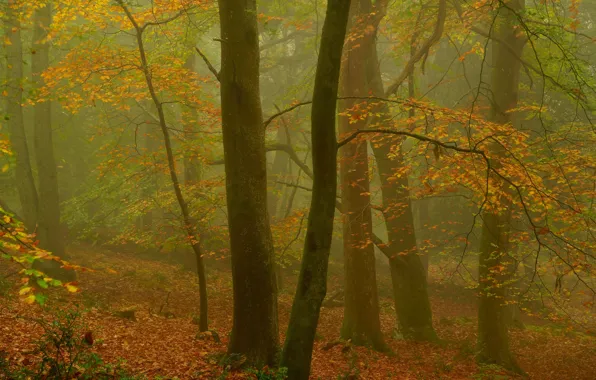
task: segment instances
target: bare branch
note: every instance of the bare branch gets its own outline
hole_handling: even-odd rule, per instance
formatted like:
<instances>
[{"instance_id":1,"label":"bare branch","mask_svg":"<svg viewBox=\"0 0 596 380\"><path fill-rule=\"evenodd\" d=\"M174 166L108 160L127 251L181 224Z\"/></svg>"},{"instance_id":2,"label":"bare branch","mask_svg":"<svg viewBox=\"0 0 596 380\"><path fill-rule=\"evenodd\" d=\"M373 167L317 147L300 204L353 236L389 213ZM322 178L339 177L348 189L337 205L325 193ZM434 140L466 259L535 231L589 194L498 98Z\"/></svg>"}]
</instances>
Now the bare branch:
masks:
<instances>
[{"instance_id":1,"label":"bare branch","mask_svg":"<svg viewBox=\"0 0 596 380\"><path fill-rule=\"evenodd\" d=\"M208 59L201 51L198 47L194 47L197 52L201 57L207 66L208 68L213 74L218 81L220 81L220 74L210 62Z\"/></svg>"}]
</instances>

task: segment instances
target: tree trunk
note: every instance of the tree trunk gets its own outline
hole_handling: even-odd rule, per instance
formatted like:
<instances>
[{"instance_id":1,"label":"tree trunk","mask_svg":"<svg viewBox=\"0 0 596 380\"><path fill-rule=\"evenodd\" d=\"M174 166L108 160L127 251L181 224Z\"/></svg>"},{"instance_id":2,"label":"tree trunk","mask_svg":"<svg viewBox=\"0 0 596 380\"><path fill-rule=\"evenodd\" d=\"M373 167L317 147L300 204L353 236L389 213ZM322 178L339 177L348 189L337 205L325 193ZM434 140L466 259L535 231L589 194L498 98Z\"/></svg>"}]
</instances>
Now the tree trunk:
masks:
<instances>
[{"instance_id":1,"label":"tree trunk","mask_svg":"<svg viewBox=\"0 0 596 380\"><path fill-rule=\"evenodd\" d=\"M321 305L326 294L328 262L332 237L336 198L337 168L335 125L335 117L342 49L346 30L350 6L350 0L329 0L320 45L315 81L311 119L313 174L313 188L302 263L297 288L293 303L282 356L281 366L288 368L288 379L293 380L305 380L309 378L313 346Z\"/></svg>"},{"instance_id":2,"label":"tree trunk","mask_svg":"<svg viewBox=\"0 0 596 380\"><path fill-rule=\"evenodd\" d=\"M257 366L277 364L278 348L277 291L274 270L274 256L272 239L267 209L267 183L265 141L259 87L259 53L256 0L219 0L221 38L221 100L227 203L232 265L234 303L233 326L228 352L246 355L248 364Z\"/></svg>"},{"instance_id":3,"label":"tree trunk","mask_svg":"<svg viewBox=\"0 0 596 380\"><path fill-rule=\"evenodd\" d=\"M60 207L57 172L53 143L51 101L45 101L34 104L34 141L38 178L39 193L38 224L37 234L40 242L40 246L58 256L65 258L64 238L60 226ZM42 8L36 10L34 16L32 70L33 81L37 89L41 88L44 82L41 76L44 70L48 68L50 46L45 40L51 23L52 11L50 2ZM74 279L74 272L62 273L53 265L45 270L49 275L66 279Z\"/></svg>"},{"instance_id":4,"label":"tree trunk","mask_svg":"<svg viewBox=\"0 0 596 380\"><path fill-rule=\"evenodd\" d=\"M409 185L407 176L403 176L395 180L395 175L405 164L400 153L400 148L403 142L402 138L384 136L381 141L375 142L372 146L380 178L383 204L383 213L388 235L388 244L378 242L390 263L395 306L398 325L401 334L405 339L414 340L425 340L432 341L437 339L432 323L432 314L428 294L426 274L423 264L417 250L411 203L409 197ZM373 94L383 97L384 92L375 43L370 43L369 48L367 70L369 86ZM375 112L381 114L372 121L381 124L389 119L389 111L386 104L380 104ZM376 41L376 29L373 41Z\"/></svg>"},{"instance_id":5,"label":"tree trunk","mask_svg":"<svg viewBox=\"0 0 596 380\"><path fill-rule=\"evenodd\" d=\"M199 327L200 331L208 331L208 319L206 282L203 263L202 254L200 246L200 237L197 233L195 223L192 219L186 202L182 193L176 167L176 161L174 157L171 141L165 115L163 104L159 99L152 79L151 70L147 58L143 38L143 32L145 28L139 25L125 4L123 0L118 0L118 3L125 13L134 28L138 52L140 59L140 70L142 71L150 97L157 111L159 125L163 135L163 140L166 152L168 163L168 169L170 176L172 185L182 216L185 231L195 255L197 262L197 269L199 280L199 294L200 298Z\"/></svg>"},{"instance_id":6,"label":"tree trunk","mask_svg":"<svg viewBox=\"0 0 596 380\"><path fill-rule=\"evenodd\" d=\"M33 232L36 226L38 206L37 193L30 161L29 149L26 136L22 107L23 97L23 64L21 30L21 25L12 7L13 1L9 1L9 5L6 7L5 34L7 41L5 45L7 60L6 78L8 93L6 97L6 110L10 135L10 142L16 158L15 178L20 200L23 221L28 231Z\"/></svg>"},{"instance_id":7,"label":"tree trunk","mask_svg":"<svg viewBox=\"0 0 596 380\"><path fill-rule=\"evenodd\" d=\"M190 185L201 180L202 172L201 162L190 154L188 150L184 150L184 180L185 184ZM189 120L184 120L184 138L187 143L196 139L196 126L198 122L198 113L196 108L189 108L190 113ZM194 72L195 68L196 54L191 54L185 63L185 68Z\"/></svg>"},{"instance_id":8,"label":"tree trunk","mask_svg":"<svg viewBox=\"0 0 596 380\"><path fill-rule=\"evenodd\" d=\"M500 271L495 268L509 267L509 236L511 220L511 205L505 205L506 212L488 211L483 213L483 225L480 245L479 268L479 286L480 292L478 316L478 340L479 352L477 358L480 362L497 364L517 372L522 372L510 351L508 340L508 309L504 304L507 297L507 287L504 283L511 275L507 269ZM511 114L507 112L517 106L520 68L520 63L503 44L493 41L493 64L491 84L492 101L490 119L494 122L504 124L512 122ZM515 12L522 12L524 5L523 0L511 0L497 9L498 14L494 27L495 35L514 49L514 54L521 56L525 41L517 37L518 31ZM493 150L505 154L502 147L494 145ZM500 166L497 161L494 166ZM501 183L497 177L497 183Z\"/></svg>"},{"instance_id":9,"label":"tree trunk","mask_svg":"<svg viewBox=\"0 0 596 380\"><path fill-rule=\"evenodd\" d=\"M197 248L192 246L196 262L196 267L199 289L200 300L199 309L199 331L208 331L208 309L205 264L202 255L202 251L200 247L200 241L196 241ZM191 155L185 149L183 162L184 170L184 180L186 185L192 185L201 180L201 175L202 171L201 162ZM190 112L191 116L184 124L185 141L191 141L195 139L195 128L198 118L198 114L195 108L191 108ZM184 67L194 71L195 55L191 54ZM197 231L199 236L202 233L198 231L199 226L197 225L192 228Z\"/></svg>"},{"instance_id":10,"label":"tree trunk","mask_svg":"<svg viewBox=\"0 0 596 380\"><path fill-rule=\"evenodd\" d=\"M341 155L340 167L344 252L345 280L345 300L344 317L341 333L342 338L351 340L355 345L370 345L377 349L385 349L380 326L374 248L372 240L372 218L370 204L370 190L367 149L368 141L356 139L340 149ZM366 77L366 46L372 36L366 33L364 28L368 23L362 22L372 10L371 0L354 0L351 5L350 16L351 23L350 35L353 36L346 45L341 72L341 97L366 97L368 92ZM349 112L350 116L339 116L339 130L342 135L347 135L353 131L366 128L366 117L361 117L356 108L364 102L360 100L341 100L341 112Z\"/></svg>"},{"instance_id":11,"label":"tree trunk","mask_svg":"<svg viewBox=\"0 0 596 380\"><path fill-rule=\"evenodd\" d=\"M272 182L270 185L272 189L268 194L268 213L273 221L277 216L279 199L279 193L282 188L280 184L277 183L286 172L289 160L286 152L276 151L275 153L271 171L269 175ZM283 125L279 126L276 137L277 144L289 144L289 137L286 135L287 129L282 115L282 121Z\"/></svg>"}]
</instances>

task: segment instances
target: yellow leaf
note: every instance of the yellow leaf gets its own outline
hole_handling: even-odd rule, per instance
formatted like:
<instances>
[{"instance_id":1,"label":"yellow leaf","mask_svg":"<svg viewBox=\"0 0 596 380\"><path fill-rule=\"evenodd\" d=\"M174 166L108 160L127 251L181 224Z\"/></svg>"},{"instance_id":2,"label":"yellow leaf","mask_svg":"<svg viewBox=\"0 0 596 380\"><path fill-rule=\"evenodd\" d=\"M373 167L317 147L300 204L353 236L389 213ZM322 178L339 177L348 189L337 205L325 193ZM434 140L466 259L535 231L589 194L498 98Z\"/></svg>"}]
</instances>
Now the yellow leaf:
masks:
<instances>
[{"instance_id":1,"label":"yellow leaf","mask_svg":"<svg viewBox=\"0 0 596 380\"><path fill-rule=\"evenodd\" d=\"M33 289L30 287L24 287L19 290L19 295L23 295L28 293Z\"/></svg>"},{"instance_id":2,"label":"yellow leaf","mask_svg":"<svg viewBox=\"0 0 596 380\"><path fill-rule=\"evenodd\" d=\"M68 283L64 285L69 292L74 293L78 292L80 290L77 287L71 284Z\"/></svg>"},{"instance_id":3,"label":"yellow leaf","mask_svg":"<svg viewBox=\"0 0 596 380\"><path fill-rule=\"evenodd\" d=\"M9 164L8 163L4 165L1 170L3 173L7 172L9 168Z\"/></svg>"},{"instance_id":4,"label":"yellow leaf","mask_svg":"<svg viewBox=\"0 0 596 380\"><path fill-rule=\"evenodd\" d=\"M22 300L28 304L32 304L34 303L36 299L35 295L32 294L30 295L24 299Z\"/></svg>"}]
</instances>

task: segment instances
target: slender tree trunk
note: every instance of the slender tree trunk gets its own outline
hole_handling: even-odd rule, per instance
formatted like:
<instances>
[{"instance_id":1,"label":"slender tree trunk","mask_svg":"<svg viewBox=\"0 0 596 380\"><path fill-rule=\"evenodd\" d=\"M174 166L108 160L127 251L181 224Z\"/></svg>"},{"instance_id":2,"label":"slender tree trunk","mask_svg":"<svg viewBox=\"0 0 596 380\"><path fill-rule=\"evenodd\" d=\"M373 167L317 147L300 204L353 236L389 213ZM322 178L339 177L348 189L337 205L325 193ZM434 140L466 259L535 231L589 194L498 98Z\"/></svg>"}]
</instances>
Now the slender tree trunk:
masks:
<instances>
[{"instance_id":1,"label":"slender tree trunk","mask_svg":"<svg viewBox=\"0 0 596 380\"><path fill-rule=\"evenodd\" d=\"M269 175L272 181L271 185L272 189L268 194L268 213L273 220L277 217L279 200L279 192L281 189L281 185L276 182L280 180L280 176L284 175L288 167L288 161L289 161L287 153L280 151L276 151L274 158L271 172ZM282 117L283 125L278 128L276 139L278 144L288 144L288 136L286 135L287 129Z\"/></svg>"},{"instance_id":2,"label":"slender tree trunk","mask_svg":"<svg viewBox=\"0 0 596 380\"><path fill-rule=\"evenodd\" d=\"M187 185L194 183L201 180L201 176L202 170L200 161L191 155L189 151L185 149L184 156L184 180ZM194 108L189 108L189 120L184 120L184 138L186 142L192 141L196 139L196 126L198 118L198 111ZM196 54L191 54L185 63L185 68L192 71L195 71Z\"/></svg>"},{"instance_id":3,"label":"slender tree trunk","mask_svg":"<svg viewBox=\"0 0 596 380\"><path fill-rule=\"evenodd\" d=\"M156 113L156 108L150 99L146 104L145 116L147 117L147 123L143 125L139 128L142 134L142 143L143 153L151 159L155 160L158 151L162 148L159 143L161 131L158 126L153 123L155 122L150 122ZM138 227L141 232L151 234L155 232L155 225L154 221L157 211L154 202L148 202L148 206L144 209L142 214L138 217L137 222ZM141 188L140 193L140 197L144 200L149 200L156 196L157 190L157 172L149 171L146 179L146 185Z\"/></svg>"},{"instance_id":4,"label":"slender tree trunk","mask_svg":"<svg viewBox=\"0 0 596 380\"><path fill-rule=\"evenodd\" d=\"M123 0L118 0L118 3L125 13L134 28L138 52L140 57L141 69L152 101L157 111L160 128L161 129L168 162L168 168L173 188L182 216L185 230L197 261L197 268L199 279L199 294L200 298L199 327L200 331L208 331L208 319L206 282L199 237L196 231L195 223L192 219L181 189L176 168L176 162L173 151L163 105L158 96L152 80L151 70L146 56L146 52L143 39L143 32L145 29L139 25Z\"/></svg>"},{"instance_id":5,"label":"slender tree trunk","mask_svg":"<svg viewBox=\"0 0 596 380\"><path fill-rule=\"evenodd\" d=\"M200 247L200 241L196 241L197 248L193 247L196 263L200 297L199 312L199 331L208 331L208 315L207 290L205 265ZM200 161L194 157L185 149L183 162L184 168L184 180L186 185L191 185L201 180L202 167ZM184 132L186 141L192 141L195 137L195 126L197 122L198 116L196 109L192 108L190 112L190 119L184 123ZM185 66L190 70L194 70L196 56L192 54L187 61ZM192 229L199 229L198 224ZM197 231L197 236L202 234Z\"/></svg>"},{"instance_id":6,"label":"slender tree trunk","mask_svg":"<svg viewBox=\"0 0 596 380\"><path fill-rule=\"evenodd\" d=\"M30 161L29 149L25 129L22 106L23 98L23 62L21 32L21 25L12 7L14 1L9 1L4 22L5 26L5 37L8 41L5 45L7 60L7 66L6 73L8 94L6 98L6 110L10 135L10 142L16 157L15 177L21 206L23 221L28 231L34 232L36 224L38 204L37 193Z\"/></svg>"},{"instance_id":7,"label":"slender tree trunk","mask_svg":"<svg viewBox=\"0 0 596 380\"><path fill-rule=\"evenodd\" d=\"M345 280L345 300L344 317L341 333L342 338L351 339L354 344L369 345L377 349L385 349L380 326L374 248L372 240L372 218L370 204L370 190L367 149L368 141L356 139L340 149L341 157L340 168L344 250ZM354 0L351 4L350 18L351 22L350 36L353 36L346 45L341 72L341 85L340 92L343 97L365 97L368 93L366 70L366 44L370 45L371 36L365 32L366 22L362 22L372 10L371 0ZM366 117L358 115L358 105L363 105L362 100L341 100L341 112L347 112L352 115L339 117L339 133L346 135L353 131L366 128Z\"/></svg>"},{"instance_id":8,"label":"slender tree trunk","mask_svg":"<svg viewBox=\"0 0 596 380\"><path fill-rule=\"evenodd\" d=\"M432 314L428 294L426 272L417 250L411 202L409 198L409 184L406 175L395 179L395 173L405 165L400 149L404 139L385 136L381 140L372 145L380 179L384 211L383 215L385 220L388 236L388 243L376 242L389 260L398 325L401 334L405 339L414 340L428 340L432 341L437 339L432 323ZM383 96L384 92L375 43L371 43L369 47L367 70L369 85L372 93L378 96ZM389 120L389 111L386 104L381 104L375 112L382 115L372 121L381 124Z\"/></svg>"},{"instance_id":9,"label":"slender tree trunk","mask_svg":"<svg viewBox=\"0 0 596 380\"><path fill-rule=\"evenodd\" d=\"M260 99L259 78L259 54L256 0L219 0L221 38L221 70L220 74L222 119L228 217L232 262L234 303L233 326L228 352L244 354L251 365L277 364L278 350L277 291L274 270L274 258L272 238L267 210L267 184L265 140Z\"/></svg>"},{"instance_id":10,"label":"slender tree trunk","mask_svg":"<svg viewBox=\"0 0 596 380\"><path fill-rule=\"evenodd\" d=\"M508 309L504 304L507 297L507 287L505 283L511 276L508 270L495 270L508 266L510 245L509 238L511 219L511 207L505 206L505 212L489 211L483 213L483 225L480 245L479 268L480 294L478 316L478 340L479 352L477 359L484 363L494 363L517 372L522 372L510 351L508 339ZM517 106L520 68L520 63L504 45L493 40L493 66L491 84L492 101L490 118L494 122L504 124L512 122L511 114L507 112ZM494 27L494 32L498 39L504 41L515 50L514 54L521 56L525 42L518 38L517 20L514 12L522 12L524 5L523 0L511 0L497 9L498 14ZM505 154L501 146L493 145L495 151ZM495 177L496 183L501 183L505 190L507 185L502 183ZM495 166L500 165L496 161Z\"/></svg>"},{"instance_id":11,"label":"slender tree trunk","mask_svg":"<svg viewBox=\"0 0 596 380\"><path fill-rule=\"evenodd\" d=\"M302 262L297 288L293 303L282 356L281 366L288 368L289 380L305 380L309 378L313 346L321 305L326 294L328 262L332 237L336 198L337 168L335 125L335 117L342 49L346 31L351 0L329 0L322 34L316 73L311 116L311 127L313 163L313 188Z\"/></svg>"}]
</instances>

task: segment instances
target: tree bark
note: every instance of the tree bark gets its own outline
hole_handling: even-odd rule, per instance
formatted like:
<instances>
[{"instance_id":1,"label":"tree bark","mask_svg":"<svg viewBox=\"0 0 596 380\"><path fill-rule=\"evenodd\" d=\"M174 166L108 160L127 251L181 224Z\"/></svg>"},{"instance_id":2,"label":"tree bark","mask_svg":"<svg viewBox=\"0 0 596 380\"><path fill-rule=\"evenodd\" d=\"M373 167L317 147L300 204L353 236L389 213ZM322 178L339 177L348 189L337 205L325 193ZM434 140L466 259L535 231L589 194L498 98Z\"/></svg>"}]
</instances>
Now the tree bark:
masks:
<instances>
[{"instance_id":1,"label":"tree bark","mask_svg":"<svg viewBox=\"0 0 596 380\"><path fill-rule=\"evenodd\" d=\"M372 218L370 204L370 190L367 147L368 141L359 139L355 139L340 149L341 156L340 167L342 209L343 215L343 237L345 276L345 300L344 317L341 332L342 339L351 339L355 345L369 345L377 349L385 349L380 326L374 248L372 240ZM340 92L342 97L362 97L367 95L366 58L366 47L371 44L371 35L365 32L368 23L361 20L366 20L372 9L371 0L356 0L351 2L350 19L350 39L346 46L342 63ZM339 130L341 134L346 135L354 131L366 128L366 117L359 115L357 108L363 102L349 99L341 101L341 112L347 112L351 115L339 116Z\"/></svg>"},{"instance_id":2,"label":"tree bark","mask_svg":"<svg viewBox=\"0 0 596 380\"><path fill-rule=\"evenodd\" d=\"M272 238L267 210L267 184L265 138L260 100L259 77L259 51L256 0L219 0L221 38L221 70L220 74L222 118L228 218L231 252L234 301L233 327L228 352L246 355L248 364L257 366L277 364L278 350L277 292L274 270L274 258Z\"/></svg>"},{"instance_id":3,"label":"tree bark","mask_svg":"<svg viewBox=\"0 0 596 380\"><path fill-rule=\"evenodd\" d=\"M398 326L401 334L405 339L416 340L435 341L437 337L432 324L432 312L429 299L427 286L426 271L417 250L411 202L409 196L409 187L408 178L404 176L395 179L395 173L405 165L400 150L404 138L383 136L382 140L372 144L374 154L380 178L383 204L383 213L388 235L388 243L378 242L376 243L389 260ZM384 91L379 62L375 43L370 43L369 48L367 67L367 73L371 92L377 96L383 96ZM383 123L389 121L389 111L386 104L380 104L375 112L381 115L373 119L373 123ZM376 29L373 41L376 41Z\"/></svg>"},{"instance_id":4,"label":"tree bark","mask_svg":"<svg viewBox=\"0 0 596 380\"><path fill-rule=\"evenodd\" d=\"M332 237L336 198L337 168L335 125L335 117L342 49L345 37L350 6L350 0L329 0L322 34L316 71L311 114L311 125L313 172L313 188L301 269L286 336L281 362L281 366L288 368L288 379L293 380L305 380L309 378L313 346L321 305L326 294L328 262Z\"/></svg>"},{"instance_id":5,"label":"tree bark","mask_svg":"<svg viewBox=\"0 0 596 380\"><path fill-rule=\"evenodd\" d=\"M497 364L516 372L522 372L510 351L508 339L508 309L504 304L507 297L507 287L504 283L512 276L508 269L509 251L510 247L509 238L511 219L511 205L505 205L505 212L489 211L483 213L483 225L480 245L479 268L479 286L480 292L478 315L478 342L479 352L477 358L479 362ZM517 20L514 12L523 11L524 0L510 0L496 10L498 14L493 28L498 40L506 41L514 50L513 54L503 44L493 41L493 65L491 83L492 98L490 118L493 122L504 124L513 122L509 111L517 106L520 68L520 62L513 55L521 56L525 42L518 35ZM505 154L502 147L495 144L492 148L498 153ZM501 184L505 190L508 184ZM498 161L492 165L499 166ZM495 178L498 184L501 179Z\"/></svg>"},{"instance_id":6,"label":"tree bark","mask_svg":"<svg viewBox=\"0 0 596 380\"><path fill-rule=\"evenodd\" d=\"M7 123L9 128L11 145L16 158L15 178L20 200L23 221L28 231L33 232L37 223L38 199L30 159L29 148L26 135L22 108L23 96L23 61L21 31L21 24L14 12L12 0L6 7L6 17L4 21L5 27L7 66L6 73L8 93L6 100Z\"/></svg>"}]
</instances>

